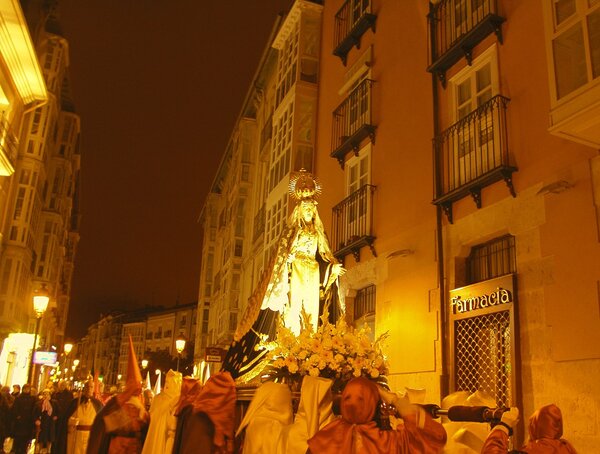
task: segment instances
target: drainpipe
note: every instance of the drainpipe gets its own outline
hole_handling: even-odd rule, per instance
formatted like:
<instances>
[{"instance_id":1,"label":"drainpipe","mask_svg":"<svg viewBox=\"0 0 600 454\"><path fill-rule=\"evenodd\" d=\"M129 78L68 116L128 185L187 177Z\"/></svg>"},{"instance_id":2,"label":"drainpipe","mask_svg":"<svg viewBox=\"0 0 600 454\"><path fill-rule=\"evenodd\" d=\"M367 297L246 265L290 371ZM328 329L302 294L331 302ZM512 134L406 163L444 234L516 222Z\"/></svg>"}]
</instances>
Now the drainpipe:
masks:
<instances>
[{"instance_id":1,"label":"drainpipe","mask_svg":"<svg viewBox=\"0 0 600 454\"><path fill-rule=\"evenodd\" d=\"M449 394L449 383L448 362L449 354L448 350L449 346L448 335L448 317L446 303L445 277L444 256L442 209L440 205L436 205L436 235L438 266L437 270L438 274L440 319L441 356L440 391L441 398ZM438 114L439 108L438 83L436 75L433 71L431 75L432 85L433 117L433 125L434 139L440 131ZM431 46L434 46L435 40L435 24L433 20L433 15L434 5L430 2L430 9L429 16L430 26ZM433 144L434 183L436 188L439 187L436 163L436 148Z\"/></svg>"}]
</instances>

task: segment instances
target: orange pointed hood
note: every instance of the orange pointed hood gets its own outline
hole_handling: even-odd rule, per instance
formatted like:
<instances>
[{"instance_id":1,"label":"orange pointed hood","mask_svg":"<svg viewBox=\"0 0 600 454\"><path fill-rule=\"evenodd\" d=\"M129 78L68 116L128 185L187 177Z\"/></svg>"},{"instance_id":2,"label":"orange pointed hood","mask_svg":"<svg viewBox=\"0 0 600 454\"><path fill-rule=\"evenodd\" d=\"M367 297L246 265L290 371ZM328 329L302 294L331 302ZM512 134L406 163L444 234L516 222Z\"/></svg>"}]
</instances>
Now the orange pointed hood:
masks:
<instances>
[{"instance_id":1,"label":"orange pointed hood","mask_svg":"<svg viewBox=\"0 0 600 454\"><path fill-rule=\"evenodd\" d=\"M124 392L130 395L137 395L141 394L142 390L142 378L134 348L133 343L131 336L129 336L129 349L128 364L126 381L125 388Z\"/></svg>"}]
</instances>

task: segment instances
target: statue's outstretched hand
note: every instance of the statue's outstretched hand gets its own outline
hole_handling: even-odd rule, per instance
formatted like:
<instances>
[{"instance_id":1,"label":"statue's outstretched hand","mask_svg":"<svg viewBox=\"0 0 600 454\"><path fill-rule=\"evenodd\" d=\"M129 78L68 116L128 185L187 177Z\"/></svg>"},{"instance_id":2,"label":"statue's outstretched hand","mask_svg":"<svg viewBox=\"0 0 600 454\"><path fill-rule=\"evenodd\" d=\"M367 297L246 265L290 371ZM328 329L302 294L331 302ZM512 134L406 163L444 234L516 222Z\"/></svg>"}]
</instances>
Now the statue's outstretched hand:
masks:
<instances>
[{"instance_id":1,"label":"statue's outstretched hand","mask_svg":"<svg viewBox=\"0 0 600 454\"><path fill-rule=\"evenodd\" d=\"M334 263L332 267L332 275L337 276L335 277L343 275L346 271L346 270L342 265L341 263Z\"/></svg>"}]
</instances>

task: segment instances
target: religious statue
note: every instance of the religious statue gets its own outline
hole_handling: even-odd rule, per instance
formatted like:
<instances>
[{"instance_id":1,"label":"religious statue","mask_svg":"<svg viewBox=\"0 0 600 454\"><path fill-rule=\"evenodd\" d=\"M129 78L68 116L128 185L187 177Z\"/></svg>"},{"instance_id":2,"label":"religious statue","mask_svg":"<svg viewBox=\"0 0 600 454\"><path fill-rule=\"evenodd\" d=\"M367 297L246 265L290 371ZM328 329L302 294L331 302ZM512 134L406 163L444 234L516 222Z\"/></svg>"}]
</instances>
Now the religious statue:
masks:
<instances>
[{"instance_id":1,"label":"religious statue","mask_svg":"<svg viewBox=\"0 0 600 454\"><path fill-rule=\"evenodd\" d=\"M277 322L282 323L294 333L299 335L301 328L316 330L324 305L328 305L330 316L335 320L345 311L337 293L337 279L345 270L332 253L317 208L317 197L320 193L320 185L310 172L302 170L290 179L290 195L297 203L282 234L274 261L262 278L250 299L245 313L239 325L232 344L222 366L231 373L234 378L247 373L261 360L263 352L258 352L253 348L266 337L274 339Z\"/></svg>"}]
</instances>

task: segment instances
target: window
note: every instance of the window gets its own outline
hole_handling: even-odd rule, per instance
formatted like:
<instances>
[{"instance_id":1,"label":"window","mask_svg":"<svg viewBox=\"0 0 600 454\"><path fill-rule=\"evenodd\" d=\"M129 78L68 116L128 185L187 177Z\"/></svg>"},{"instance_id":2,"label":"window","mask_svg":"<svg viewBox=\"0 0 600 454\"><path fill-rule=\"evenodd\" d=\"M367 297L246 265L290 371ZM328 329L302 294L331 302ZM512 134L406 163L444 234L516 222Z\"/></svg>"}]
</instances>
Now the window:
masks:
<instances>
[{"instance_id":1,"label":"window","mask_svg":"<svg viewBox=\"0 0 600 454\"><path fill-rule=\"evenodd\" d=\"M486 0L455 0L454 7L454 13L453 17L455 29L456 40L469 31L479 22L486 12L485 9Z\"/></svg>"},{"instance_id":2,"label":"window","mask_svg":"<svg viewBox=\"0 0 600 454\"><path fill-rule=\"evenodd\" d=\"M560 99L580 88L600 76L600 0L552 0L552 19L553 23L552 44L556 98Z\"/></svg>"},{"instance_id":3,"label":"window","mask_svg":"<svg viewBox=\"0 0 600 454\"><path fill-rule=\"evenodd\" d=\"M267 249L276 243L286 222L286 216L288 208L288 204L287 191L274 205L267 210L266 223L266 243L268 246L264 249ZM268 257L265 258L265 263L268 263Z\"/></svg>"},{"instance_id":4,"label":"window","mask_svg":"<svg viewBox=\"0 0 600 454\"><path fill-rule=\"evenodd\" d=\"M467 259L467 284L471 284L516 272L515 239L512 235L507 235L473 247Z\"/></svg>"},{"instance_id":5,"label":"window","mask_svg":"<svg viewBox=\"0 0 600 454\"><path fill-rule=\"evenodd\" d=\"M276 105L280 104L296 81L298 54L298 46L299 26L297 22L294 29L289 35L279 52L277 84L276 93Z\"/></svg>"},{"instance_id":6,"label":"window","mask_svg":"<svg viewBox=\"0 0 600 454\"><path fill-rule=\"evenodd\" d=\"M275 121L273 127L273 151L271 161L269 179L269 191L272 191L283 178L283 177L289 173L291 165L292 133L293 128L294 104L292 102L284 112L282 116Z\"/></svg>"},{"instance_id":7,"label":"window","mask_svg":"<svg viewBox=\"0 0 600 454\"><path fill-rule=\"evenodd\" d=\"M209 318L210 309L206 308L204 309L203 310L203 315L201 332L203 335L208 334Z\"/></svg>"},{"instance_id":8,"label":"window","mask_svg":"<svg viewBox=\"0 0 600 454\"><path fill-rule=\"evenodd\" d=\"M375 328L376 295L376 285L370 285L357 291L356 297L354 303L354 319L356 325L363 324L367 324L370 329L371 340L374 340Z\"/></svg>"},{"instance_id":9,"label":"window","mask_svg":"<svg viewBox=\"0 0 600 454\"><path fill-rule=\"evenodd\" d=\"M346 186L347 196L358 193L361 188L370 183L370 145L360 151L358 156L349 159L345 166L346 172ZM355 197L348 207L348 212L347 210L349 228L353 231L358 229L353 229L352 226L357 225L364 225L368 218L368 197Z\"/></svg>"},{"instance_id":10,"label":"window","mask_svg":"<svg viewBox=\"0 0 600 454\"><path fill-rule=\"evenodd\" d=\"M237 313L233 313L233 312L229 314L229 331L235 331L237 327Z\"/></svg>"},{"instance_id":11,"label":"window","mask_svg":"<svg viewBox=\"0 0 600 454\"><path fill-rule=\"evenodd\" d=\"M500 143L499 138L494 136L499 134L499 127L494 128L494 124L499 124L499 120L494 118L496 111L492 108L487 109L484 107L495 95L499 94L499 83L496 47L494 45L472 63L474 64L458 73L451 81L455 118L454 125L464 123L464 127L457 128L458 132L454 137L454 143L452 147L454 151L454 177L458 186L466 184L476 176L494 168L501 164L501 154L494 149Z\"/></svg>"}]
</instances>

